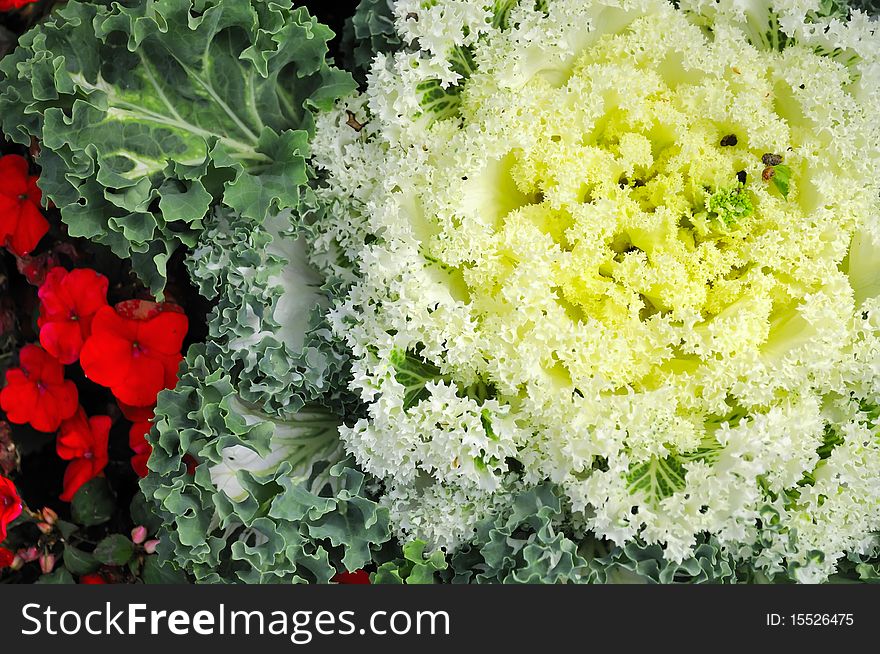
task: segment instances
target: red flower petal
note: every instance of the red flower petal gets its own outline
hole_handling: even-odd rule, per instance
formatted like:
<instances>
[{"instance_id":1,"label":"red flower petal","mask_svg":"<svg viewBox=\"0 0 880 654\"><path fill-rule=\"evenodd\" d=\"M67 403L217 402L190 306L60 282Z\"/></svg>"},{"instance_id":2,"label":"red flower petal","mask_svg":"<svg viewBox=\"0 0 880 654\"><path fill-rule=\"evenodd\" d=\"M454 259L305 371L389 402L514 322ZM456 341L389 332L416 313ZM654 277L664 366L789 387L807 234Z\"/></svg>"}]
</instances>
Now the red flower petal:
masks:
<instances>
[{"instance_id":1,"label":"red flower petal","mask_svg":"<svg viewBox=\"0 0 880 654\"><path fill-rule=\"evenodd\" d=\"M145 437L151 428L151 422L140 422L133 424L129 432L129 446L135 454L131 459L131 465L136 474L141 478L146 477L149 471L147 465L150 456L152 452L152 446L147 442Z\"/></svg>"},{"instance_id":2,"label":"red flower petal","mask_svg":"<svg viewBox=\"0 0 880 654\"><path fill-rule=\"evenodd\" d=\"M180 353L183 341L188 329L188 320L186 315L174 312L165 312L139 325L137 340L150 354L175 355Z\"/></svg>"},{"instance_id":3,"label":"red flower petal","mask_svg":"<svg viewBox=\"0 0 880 654\"><path fill-rule=\"evenodd\" d=\"M59 457L65 460L71 460L81 457L89 448L92 438L87 417L83 409L80 406L73 416L62 423L56 442L56 451Z\"/></svg>"},{"instance_id":4,"label":"red flower petal","mask_svg":"<svg viewBox=\"0 0 880 654\"><path fill-rule=\"evenodd\" d=\"M16 198L22 194L27 193L28 189L27 181L28 175L28 163L26 159L18 155L7 155L0 157L0 195Z\"/></svg>"},{"instance_id":5,"label":"red flower petal","mask_svg":"<svg viewBox=\"0 0 880 654\"><path fill-rule=\"evenodd\" d=\"M45 278L38 291L38 296L41 301L40 316L39 321L66 319L70 306L70 300L63 291L61 283L68 274L66 269L62 267L53 267L47 273Z\"/></svg>"},{"instance_id":6,"label":"red flower petal","mask_svg":"<svg viewBox=\"0 0 880 654\"><path fill-rule=\"evenodd\" d=\"M37 404L30 420L31 426L36 430L48 433L56 431L59 427L62 421L72 416L76 411L78 404L78 390L73 382L67 380L59 384L48 385L41 393L38 389Z\"/></svg>"},{"instance_id":7,"label":"red flower petal","mask_svg":"<svg viewBox=\"0 0 880 654\"><path fill-rule=\"evenodd\" d=\"M0 407L6 414L7 419L14 424L25 424L29 422L36 409L38 400L38 391L35 384L31 383L20 369L11 369L6 372L7 384L0 393Z\"/></svg>"},{"instance_id":8,"label":"red flower petal","mask_svg":"<svg viewBox=\"0 0 880 654\"><path fill-rule=\"evenodd\" d=\"M122 317L111 307L102 307L95 315L92 326L92 333L86 341L80 354L80 362L86 375L97 383L110 387L119 402L136 407L153 406L160 391L168 385L175 385L177 369L181 358L180 350L188 325L186 315L175 312L162 312L148 320L133 320Z\"/></svg>"},{"instance_id":9,"label":"red flower petal","mask_svg":"<svg viewBox=\"0 0 880 654\"><path fill-rule=\"evenodd\" d=\"M70 502L80 487L95 477L93 467L90 461L84 458L75 459L69 463L65 471L63 481L63 491L59 498L63 501Z\"/></svg>"},{"instance_id":10,"label":"red flower petal","mask_svg":"<svg viewBox=\"0 0 880 654\"><path fill-rule=\"evenodd\" d=\"M99 309L106 305L106 297L108 286L107 278L90 269L78 269L68 272L63 268L55 267L49 271L38 293L41 300L40 315L37 325L41 328L40 339L46 350L65 364L73 363L78 358L84 342L90 333L92 320Z\"/></svg>"},{"instance_id":11,"label":"red flower petal","mask_svg":"<svg viewBox=\"0 0 880 654\"><path fill-rule=\"evenodd\" d=\"M34 250L42 238L49 231L49 224L38 207L26 201L21 204L17 224L10 241L10 246L13 252L20 256L26 255Z\"/></svg>"},{"instance_id":12,"label":"red flower petal","mask_svg":"<svg viewBox=\"0 0 880 654\"><path fill-rule=\"evenodd\" d=\"M152 420L154 415L154 406L140 407L136 407L117 401L117 403L125 418L133 423L144 422L148 422Z\"/></svg>"},{"instance_id":13,"label":"red flower petal","mask_svg":"<svg viewBox=\"0 0 880 654\"><path fill-rule=\"evenodd\" d=\"M27 192L28 200L38 207L41 205L42 199L42 192L38 185L38 181L39 177L35 176L29 176L27 184Z\"/></svg>"},{"instance_id":14,"label":"red flower petal","mask_svg":"<svg viewBox=\"0 0 880 654\"><path fill-rule=\"evenodd\" d=\"M8 11L22 8L22 7L37 1L35 0L0 0L0 11Z\"/></svg>"},{"instance_id":15,"label":"red flower petal","mask_svg":"<svg viewBox=\"0 0 880 654\"><path fill-rule=\"evenodd\" d=\"M146 356L140 356L131 358L126 376L110 388L117 399L126 404L143 407L155 405L158 393L165 387L165 371L160 361Z\"/></svg>"},{"instance_id":16,"label":"red flower petal","mask_svg":"<svg viewBox=\"0 0 880 654\"><path fill-rule=\"evenodd\" d=\"M80 364L86 376L97 384L112 388L118 384L123 383L128 374L132 355L132 342L120 336L104 331L99 332L98 328L101 311L93 323L92 333L83 346L80 355Z\"/></svg>"},{"instance_id":17,"label":"red flower petal","mask_svg":"<svg viewBox=\"0 0 880 654\"><path fill-rule=\"evenodd\" d=\"M151 452L147 453L135 454L131 459L132 469L139 478L145 478L149 475L148 463Z\"/></svg>"},{"instance_id":18,"label":"red flower petal","mask_svg":"<svg viewBox=\"0 0 880 654\"><path fill-rule=\"evenodd\" d=\"M49 322L42 325L39 336L41 344L46 351L56 357L61 364L72 364L78 359L83 345L83 337L81 325L72 321L62 322Z\"/></svg>"},{"instance_id":19,"label":"red flower petal","mask_svg":"<svg viewBox=\"0 0 880 654\"><path fill-rule=\"evenodd\" d=\"M108 450L109 434L112 422L108 416L100 415L89 418L89 424L93 438L93 442L95 449L95 461L102 471L109 461Z\"/></svg>"},{"instance_id":20,"label":"red flower petal","mask_svg":"<svg viewBox=\"0 0 880 654\"><path fill-rule=\"evenodd\" d=\"M65 472L63 493L61 499L69 502L78 489L85 483L100 474L109 462L108 451L108 443L111 420L106 416L97 416L87 419L81 407L74 418L63 423L56 445L56 451L60 457L71 461Z\"/></svg>"},{"instance_id":21,"label":"red flower petal","mask_svg":"<svg viewBox=\"0 0 880 654\"><path fill-rule=\"evenodd\" d=\"M93 573L91 574L87 574L79 577L79 584L88 585L103 585L108 583L103 576L97 573Z\"/></svg>"},{"instance_id":22,"label":"red flower petal","mask_svg":"<svg viewBox=\"0 0 880 654\"><path fill-rule=\"evenodd\" d=\"M99 309L94 317L92 325L92 335L112 334L131 342L136 341L138 324L136 321L127 320L117 314L112 306L106 306Z\"/></svg>"},{"instance_id":23,"label":"red flower petal","mask_svg":"<svg viewBox=\"0 0 880 654\"><path fill-rule=\"evenodd\" d=\"M164 357L162 361L165 373L164 382L164 388L172 388L176 387L179 377L179 370L180 364L183 359L183 355L179 354L167 357Z\"/></svg>"},{"instance_id":24,"label":"red flower petal","mask_svg":"<svg viewBox=\"0 0 880 654\"><path fill-rule=\"evenodd\" d=\"M90 269L83 268L71 271L61 283L64 292L73 300L73 304L80 319L86 316L93 316L98 310L107 305L107 294L109 282L106 277Z\"/></svg>"},{"instance_id":25,"label":"red flower petal","mask_svg":"<svg viewBox=\"0 0 880 654\"><path fill-rule=\"evenodd\" d=\"M6 539L8 525L13 521L19 517L23 509L23 505L14 484L7 478L0 476L0 544Z\"/></svg>"},{"instance_id":26,"label":"red flower petal","mask_svg":"<svg viewBox=\"0 0 880 654\"><path fill-rule=\"evenodd\" d=\"M354 572L338 572L330 581L342 584L371 584L369 573L363 570L358 570Z\"/></svg>"},{"instance_id":27,"label":"red flower petal","mask_svg":"<svg viewBox=\"0 0 880 654\"><path fill-rule=\"evenodd\" d=\"M15 556L13 552L5 548L0 547L0 570L6 568L11 567L14 561Z\"/></svg>"}]
</instances>

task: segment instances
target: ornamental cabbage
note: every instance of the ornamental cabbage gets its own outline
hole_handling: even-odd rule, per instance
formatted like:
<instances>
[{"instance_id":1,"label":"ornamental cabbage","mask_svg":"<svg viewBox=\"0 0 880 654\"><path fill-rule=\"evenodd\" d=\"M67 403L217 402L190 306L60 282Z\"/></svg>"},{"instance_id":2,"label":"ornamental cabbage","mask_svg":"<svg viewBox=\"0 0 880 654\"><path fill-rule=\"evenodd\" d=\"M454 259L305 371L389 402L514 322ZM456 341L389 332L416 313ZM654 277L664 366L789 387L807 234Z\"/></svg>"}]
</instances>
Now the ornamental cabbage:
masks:
<instances>
[{"instance_id":1,"label":"ornamental cabbage","mask_svg":"<svg viewBox=\"0 0 880 654\"><path fill-rule=\"evenodd\" d=\"M351 387L367 405L367 414L341 426L341 442L363 470L383 481L382 499L399 537L452 553L454 570L467 552L479 552L484 579L531 578L505 568L521 556L523 571L541 565L538 551L504 555L492 524L524 520L522 497L550 482L559 491L561 506L543 514L558 532L536 523L536 535L558 544L568 578L590 580L590 563L563 539L587 534L616 548L609 557L668 581L687 568L693 575L730 577L738 564L767 580L780 573L803 582L825 579L846 562L876 557L880 540L880 112L880 26L864 13L824 1L642 0L397 0L392 9L402 47L375 55L364 89L320 116L312 147L324 180L316 194L329 209L317 219L318 244L332 243L357 278L330 312L332 327L353 351Z\"/></svg>"}]
</instances>

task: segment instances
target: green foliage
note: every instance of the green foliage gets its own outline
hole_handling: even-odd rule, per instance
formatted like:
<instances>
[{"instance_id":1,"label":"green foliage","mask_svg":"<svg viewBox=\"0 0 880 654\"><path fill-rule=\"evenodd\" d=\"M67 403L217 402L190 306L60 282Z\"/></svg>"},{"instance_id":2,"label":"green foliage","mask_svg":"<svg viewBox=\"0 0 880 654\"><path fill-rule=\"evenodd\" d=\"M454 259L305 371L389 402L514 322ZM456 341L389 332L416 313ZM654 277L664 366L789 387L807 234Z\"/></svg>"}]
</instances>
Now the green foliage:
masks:
<instances>
[{"instance_id":1,"label":"green foliage","mask_svg":"<svg viewBox=\"0 0 880 654\"><path fill-rule=\"evenodd\" d=\"M354 15L346 21L343 33L342 46L346 68L362 83L365 81L366 75L376 54L393 52L401 47L402 43L394 27L393 0L361 0L357 7Z\"/></svg>"},{"instance_id":2,"label":"green foliage","mask_svg":"<svg viewBox=\"0 0 880 654\"><path fill-rule=\"evenodd\" d=\"M410 408L429 396L426 386L429 382L443 379L440 369L411 353L397 350L391 353L390 361L395 370L395 379L405 387L403 409Z\"/></svg>"},{"instance_id":3,"label":"green foliage","mask_svg":"<svg viewBox=\"0 0 880 654\"><path fill-rule=\"evenodd\" d=\"M454 583L577 583L584 580L588 573L587 562L578 552L578 544L558 529L564 514L561 497L553 486L546 484L519 494L515 499L509 513L484 521L478 525L476 537L472 543L454 554L450 560Z\"/></svg>"},{"instance_id":4,"label":"green foliage","mask_svg":"<svg viewBox=\"0 0 880 654\"><path fill-rule=\"evenodd\" d=\"M188 582L187 578L185 574L178 570L173 569L170 565L162 565L157 556L150 556L145 560L143 570L143 580L145 584L161 584L165 585L172 584L183 584Z\"/></svg>"},{"instance_id":5,"label":"green foliage","mask_svg":"<svg viewBox=\"0 0 880 654\"><path fill-rule=\"evenodd\" d=\"M296 414L306 403L319 402L338 407L351 402L340 380L347 375L347 355L331 336L324 316L332 301L323 287L323 281L309 263L307 247L290 211L270 216L261 226L228 210L217 210L205 220L205 229L187 262L192 278L204 296L216 303L208 319L209 332L205 352L216 368L229 371L243 400L257 406L266 413L282 416Z\"/></svg>"},{"instance_id":6,"label":"green foliage","mask_svg":"<svg viewBox=\"0 0 880 654\"><path fill-rule=\"evenodd\" d=\"M850 0L850 5L852 8L859 9L874 17L880 16L880 1L876 0Z\"/></svg>"},{"instance_id":7,"label":"green foliage","mask_svg":"<svg viewBox=\"0 0 880 654\"><path fill-rule=\"evenodd\" d=\"M278 435L288 428L280 419L262 414L241 399L227 370L211 367L202 346L194 346L186 357L185 370L176 389L160 394L156 426L149 438L154 447L149 466L155 472L142 481L142 490L155 501L165 523L159 553L176 568L191 572L197 581L261 583L328 582L338 569L357 570L372 560L372 550L391 538L387 511L376 504L366 486L366 478L341 457L340 447L313 452L298 465L278 454ZM234 476L242 493L219 490L215 482L217 466L230 466L229 448L245 448L263 458L259 472L240 467ZM191 476L183 457L192 455L200 464Z\"/></svg>"},{"instance_id":8,"label":"green foliage","mask_svg":"<svg viewBox=\"0 0 880 654\"><path fill-rule=\"evenodd\" d=\"M78 576L93 573L100 567L100 562L91 554L71 545L67 545L64 550L63 555L63 563L67 570L73 574Z\"/></svg>"},{"instance_id":9,"label":"green foliage","mask_svg":"<svg viewBox=\"0 0 880 654\"><path fill-rule=\"evenodd\" d=\"M731 554L725 553L714 538L703 538L693 549L690 557L679 563L667 559L661 546L654 544L648 545L633 540L622 547L612 546L586 539L581 547L581 553L589 559L589 581L593 583L653 583L657 584L686 583L736 583L741 580Z\"/></svg>"},{"instance_id":10,"label":"green foliage","mask_svg":"<svg viewBox=\"0 0 880 654\"><path fill-rule=\"evenodd\" d=\"M476 69L472 49L460 46L453 46L450 50L448 56L452 69L461 76L457 83L444 86L440 80L433 79L420 83L416 88L422 110L422 115L427 116L429 121L441 120L459 115L461 102L461 94L464 89L465 82L470 78Z\"/></svg>"},{"instance_id":11,"label":"green foliage","mask_svg":"<svg viewBox=\"0 0 880 654\"><path fill-rule=\"evenodd\" d=\"M167 258L180 245L194 246L210 204L220 200L258 223L273 211L298 205L300 187L307 182L308 141L314 125L312 110L326 107L355 87L349 75L330 67L324 59L332 32L310 16L304 8L291 9L267 0L141 0L133 3L105 5L70 2L21 39L19 49L0 64L0 118L4 132L16 141L28 145L34 136L43 142L41 188L59 208L72 236L84 236L110 247L119 257L130 257L137 273L156 292L163 290Z\"/></svg>"},{"instance_id":12,"label":"green foliage","mask_svg":"<svg viewBox=\"0 0 880 654\"><path fill-rule=\"evenodd\" d=\"M66 585L75 583L71 574L65 567L58 567L51 573L42 575L35 583L40 584Z\"/></svg>"},{"instance_id":13,"label":"green foliage","mask_svg":"<svg viewBox=\"0 0 880 654\"><path fill-rule=\"evenodd\" d=\"M690 557L679 563L666 560L663 547L632 541L621 547L588 535L577 536L561 528L568 518L557 490L549 483L519 494L516 498L511 512L485 521L478 526L476 540L450 557L452 583L734 583L745 580L745 574L737 570L735 563L713 538L703 538L695 546Z\"/></svg>"},{"instance_id":14,"label":"green foliage","mask_svg":"<svg viewBox=\"0 0 880 654\"><path fill-rule=\"evenodd\" d=\"M880 15L880 1L876 0L820 0L819 10L816 15L820 16L844 19L848 16L851 9L857 9L866 13L871 16L876 16Z\"/></svg>"},{"instance_id":15,"label":"green foliage","mask_svg":"<svg viewBox=\"0 0 880 654\"><path fill-rule=\"evenodd\" d=\"M98 477L89 481L80 488L73 497L71 504L71 513L74 521L84 526L93 526L105 523L112 517L115 509L115 499L112 491L106 479L102 477Z\"/></svg>"},{"instance_id":16,"label":"green foliage","mask_svg":"<svg viewBox=\"0 0 880 654\"><path fill-rule=\"evenodd\" d=\"M96 560L103 564L111 566L121 566L127 564L134 553L134 546L131 540L120 534L113 534L101 540L95 548L93 555Z\"/></svg>"},{"instance_id":17,"label":"green foliage","mask_svg":"<svg viewBox=\"0 0 880 654\"><path fill-rule=\"evenodd\" d=\"M429 584L438 583L437 573L446 570L448 566L444 553L440 550L436 550L426 555L426 542L417 540L405 544L402 549L403 557L382 564L372 578L372 584Z\"/></svg>"},{"instance_id":18,"label":"green foliage","mask_svg":"<svg viewBox=\"0 0 880 654\"><path fill-rule=\"evenodd\" d=\"M787 198L790 190L790 181L792 172L790 167L786 165L778 165L773 168L774 173L771 179L774 185L783 196L783 197Z\"/></svg>"}]
</instances>

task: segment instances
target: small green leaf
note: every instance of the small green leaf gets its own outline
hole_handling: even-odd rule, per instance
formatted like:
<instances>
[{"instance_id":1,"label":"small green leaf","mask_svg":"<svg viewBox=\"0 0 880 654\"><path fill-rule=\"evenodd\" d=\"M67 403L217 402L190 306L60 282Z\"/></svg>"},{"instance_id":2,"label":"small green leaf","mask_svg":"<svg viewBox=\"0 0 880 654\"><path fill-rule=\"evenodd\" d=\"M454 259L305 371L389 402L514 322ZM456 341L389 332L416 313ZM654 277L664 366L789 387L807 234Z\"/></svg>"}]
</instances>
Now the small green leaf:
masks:
<instances>
[{"instance_id":1,"label":"small green leaf","mask_svg":"<svg viewBox=\"0 0 880 654\"><path fill-rule=\"evenodd\" d=\"M775 186L783 196L787 199L790 189L790 180L792 172L790 167L783 164L781 164L774 167L774 173L772 180Z\"/></svg>"},{"instance_id":2,"label":"small green leaf","mask_svg":"<svg viewBox=\"0 0 880 654\"><path fill-rule=\"evenodd\" d=\"M395 562L389 561L380 566L371 579L371 583L375 585L400 585L404 583L399 567Z\"/></svg>"},{"instance_id":3,"label":"small green leaf","mask_svg":"<svg viewBox=\"0 0 880 654\"><path fill-rule=\"evenodd\" d=\"M73 574L78 576L88 574L96 571L100 566L100 564L93 555L89 553L68 545L65 549L63 555L64 566Z\"/></svg>"},{"instance_id":4,"label":"small green leaf","mask_svg":"<svg viewBox=\"0 0 880 654\"><path fill-rule=\"evenodd\" d=\"M131 558L134 552L134 547L132 542L125 536L118 534L114 534L106 538L99 542L93 554L95 559L107 565L114 566L121 566L126 564Z\"/></svg>"},{"instance_id":5,"label":"small green leaf","mask_svg":"<svg viewBox=\"0 0 880 654\"><path fill-rule=\"evenodd\" d=\"M115 499L106 478L95 478L82 486L74 496L71 505L71 512L74 522L84 526L93 526L105 523L112 517L115 507Z\"/></svg>"},{"instance_id":6,"label":"small green leaf","mask_svg":"<svg viewBox=\"0 0 880 654\"><path fill-rule=\"evenodd\" d=\"M75 582L70 572L65 567L59 567L51 573L41 576L34 584L74 584Z\"/></svg>"},{"instance_id":7,"label":"small green leaf","mask_svg":"<svg viewBox=\"0 0 880 654\"><path fill-rule=\"evenodd\" d=\"M144 583L153 585L162 584L166 585L171 584L185 584L189 582L186 576L182 571L174 569L170 564L161 564L157 556L150 556L145 559L143 571L143 579Z\"/></svg>"},{"instance_id":8,"label":"small green leaf","mask_svg":"<svg viewBox=\"0 0 880 654\"><path fill-rule=\"evenodd\" d=\"M64 539L69 539L72 534L76 532L80 528L75 524L62 520L58 520L55 524L56 528L60 531L61 534Z\"/></svg>"}]
</instances>

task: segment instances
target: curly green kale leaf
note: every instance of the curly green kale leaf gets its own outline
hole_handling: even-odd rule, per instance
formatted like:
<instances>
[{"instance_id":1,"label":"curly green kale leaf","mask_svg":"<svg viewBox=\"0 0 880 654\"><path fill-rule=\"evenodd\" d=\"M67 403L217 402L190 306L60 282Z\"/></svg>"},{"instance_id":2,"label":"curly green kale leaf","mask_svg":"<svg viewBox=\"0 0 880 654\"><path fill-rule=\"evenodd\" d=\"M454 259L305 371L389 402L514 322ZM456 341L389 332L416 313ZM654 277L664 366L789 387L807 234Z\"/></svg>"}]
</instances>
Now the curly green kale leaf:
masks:
<instances>
[{"instance_id":1,"label":"curly green kale leaf","mask_svg":"<svg viewBox=\"0 0 880 654\"><path fill-rule=\"evenodd\" d=\"M159 555L203 582L264 583L328 582L338 569L357 570L372 560L372 552L390 539L389 514L372 500L363 474L352 468L346 459L336 432L340 420L322 407L310 406L284 420L267 416L241 398L225 370L212 368L200 345L190 349L178 387L160 394L155 427L148 438L154 447L149 463L151 474L141 482L145 496L152 499L164 522Z\"/></svg>"},{"instance_id":2,"label":"curly green kale leaf","mask_svg":"<svg viewBox=\"0 0 880 654\"><path fill-rule=\"evenodd\" d=\"M448 566L444 553L438 549L426 554L426 542L418 540L407 542L402 548L402 557L386 562L379 566L377 571L372 580L373 584L406 584L410 585L423 584L432 584L437 582L437 573L446 570Z\"/></svg>"},{"instance_id":3,"label":"curly green kale leaf","mask_svg":"<svg viewBox=\"0 0 880 654\"><path fill-rule=\"evenodd\" d=\"M227 210L216 210L204 221L205 228L187 261L187 266L202 295L217 302L208 319L207 353L216 368L227 371L234 379L242 399L261 408L265 413L285 417L300 411L307 402L319 402L342 410L351 400L342 381L348 373L348 358L341 343L332 337L324 317L331 304L330 293L324 290L323 278L310 263L306 240L289 210L273 215L260 224Z\"/></svg>"},{"instance_id":4,"label":"curly green kale leaf","mask_svg":"<svg viewBox=\"0 0 880 654\"><path fill-rule=\"evenodd\" d=\"M545 484L516 495L510 512L483 521L478 525L475 540L452 555L453 583L578 583L584 581L588 573L588 561L577 552L578 544L560 531L559 524L564 514L562 499L552 485Z\"/></svg>"},{"instance_id":5,"label":"curly green kale leaf","mask_svg":"<svg viewBox=\"0 0 880 654\"><path fill-rule=\"evenodd\" d=\"M346 21L343 33L342 48L346 66L362 83L376 54L392 52L403 46L394 24L393 0L361 0L357 7L354 15Z\"/></svg>"},{"instance_id":6,"label":"curly green kale leaf","mask_svg":"<svg viewBox=\"0 0 880 654\"><path fill-rule=\"evenodd\" d=\"M334 34L302 8L292 9L264 0L139 0L131 3L106 5L71 2L22 38L19 49L0 63L0 119L4 131L17 142L28 144L34 136L43 144L41 187L60 209L72 235L90 238L110 247L119 257L131 257L136 271L155 293L163 289L166 260L179 245L193 246L211 203L221 201L253 220L262 220L269 212L298 205L300 189L307 181L308 140L314 126L312 110L326 107L355 88L351 76L328 65L326 43Z\"/></svg>"},{"instance_id":7,"label":"curly green kale leaf","mask_svg":"<svg viewBox=\"0 0 880 654\"><path fill-rule=\"evenodd\" d=\"M570 520L557 489L549 483L518 493L510 511L485 520L478 526L476 539L450 556L450 580L455 583L735 583L742 580L734 561L713 538L703 538L693 548L691 556L679 563L668 561L660 545L647 545L633 541L621 547L588 534L579 536L572 533Z\"/></svg>"}]
</instances>

